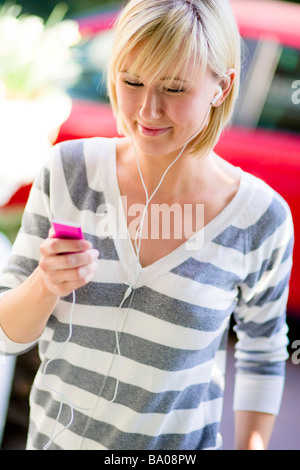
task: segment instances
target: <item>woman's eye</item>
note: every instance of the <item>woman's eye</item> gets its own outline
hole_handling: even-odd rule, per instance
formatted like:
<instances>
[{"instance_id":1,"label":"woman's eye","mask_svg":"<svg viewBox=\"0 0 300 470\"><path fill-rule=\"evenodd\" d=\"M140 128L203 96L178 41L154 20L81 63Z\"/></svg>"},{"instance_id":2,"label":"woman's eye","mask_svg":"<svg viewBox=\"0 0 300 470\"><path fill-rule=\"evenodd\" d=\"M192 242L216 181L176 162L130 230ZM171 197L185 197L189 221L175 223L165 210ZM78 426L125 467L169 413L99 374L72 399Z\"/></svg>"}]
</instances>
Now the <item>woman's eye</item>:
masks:
<instances>
[{"instance_id":1,"label":"woman's eye","mask_svg":"<svg viewBox=\"0 0 300 470\"><path fill-rule=\"evenodd\" d=\"M179 94L184 92L184 90L182 89L176 89L170 88L166 88L165 91L169 92L167 93Z\"/></svg>"},{"instance_id":2,"label":"woman's eye","mask_svg":"<svg viewBox=\"0 0 300 470\"><path fill-rule=\"evenodd\" d=\"M132 82L128 80L125 80L124 84L125 83L127 85L134 87L139 87L143 86L143 84L138 82Z\"/></svg>"},{"instance_id":3,"label":"woman's eye","mask_svg":"<svg viewBox=\"0 0 300 470\"><path fill-rule=\"evenodd\" d=\"M184 92L184 89L178 88L169 88L165 87L167 88L163 88L163 92L164 91L171 94L179 94ZM124 80L124 83L129 86L132 87L138 88L139 87L143 87L144 85L143 83L139 82L132 81L128 80Z\"/></svg>"}]
</instances>

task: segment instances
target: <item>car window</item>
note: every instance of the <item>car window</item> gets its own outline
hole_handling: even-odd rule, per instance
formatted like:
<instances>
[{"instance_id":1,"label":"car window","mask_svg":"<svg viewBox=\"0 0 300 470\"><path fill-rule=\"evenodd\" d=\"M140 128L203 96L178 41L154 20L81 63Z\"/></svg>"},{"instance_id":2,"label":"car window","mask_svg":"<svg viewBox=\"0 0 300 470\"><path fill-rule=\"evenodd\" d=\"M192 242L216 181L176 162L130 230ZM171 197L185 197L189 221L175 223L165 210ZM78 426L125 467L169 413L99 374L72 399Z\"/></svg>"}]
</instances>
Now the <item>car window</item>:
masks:
<instances>
[{"instance_id":1,"label":"car window","mask_svg":"<svg viewBox=\"0 0 300 470\"><path fill-rule=\"evenodd\" d=\"M292 99L293 91L293 83L300 78L300 50L289 48L283 48L277 68L268 94L264 106L258 125L260 127L264 127L274 129L279 129L300 132L300 104L294 103Z\"/></svg>"},{"instance_id":2,"label":"car window","mask_svg":"<svg viewBox=\"0 0 300 470\"><path fill-rule=\"evenodd\" d=\"M300 49L284 47L274 41L245 39L244 46L241 86L241 91L233 121L235 125L251 128L263 128L295 132L300 132L300 102L297 106L292 100L293 90L292 86L295 81L300 80ZM91 100L98 102L109 102L105 83L107 67L113 41L113 30L104 30L90 38L85 38L80 45L74 52L77 62L81 65L82 71L76 81L68 91L73 98L79 98Z\"/></svg>"},{"instance_id":3,"label":"car window","mask_svg":"<svg viewBox=\"0 0 300 470\"><path fill-rule=\"evenodd\" d=\"M273 40L272 41L262 40L258 41L252 40L245 40L245 48L246 52L243 64L243 70L241 84L241 92L234 120L235 125L253 128L257 127L262 128L300 133L300 104L297 104L292 98L295 91L293 88L294 81L300 80L300 49L285 47Z\"/></svg>"},{"instance_id":4,"label":"car window","mask_svg":"<svg viewBox=\"0 0 300 470\"><path fill-rule=\"evenodd\" d=\"M78 47L73 50L74 57L81 67L81 72L78 76L75 83L67 90L71 97L75 98L92 100L102 102L109 102L107 94L106 83L106 72L113 41L113 32L110 30L102 31L90 38L84 38Z\"/></svg>"}]
</instances>

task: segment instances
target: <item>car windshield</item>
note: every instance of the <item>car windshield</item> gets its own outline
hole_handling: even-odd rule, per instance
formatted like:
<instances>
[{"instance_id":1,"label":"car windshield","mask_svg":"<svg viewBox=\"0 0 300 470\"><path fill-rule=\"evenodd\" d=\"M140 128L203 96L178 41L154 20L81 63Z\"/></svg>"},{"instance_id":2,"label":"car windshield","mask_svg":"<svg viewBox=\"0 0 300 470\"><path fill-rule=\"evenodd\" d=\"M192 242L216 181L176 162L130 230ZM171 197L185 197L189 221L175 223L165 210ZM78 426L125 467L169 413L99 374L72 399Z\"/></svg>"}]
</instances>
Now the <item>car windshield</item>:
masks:
<instances>
[{"instance_id":1,"label":"car windshield","mask_svg":"<svg viewBox=\"0 0 300 470\"><path fill-rule=\"evenodd\" d=\"M234 124L240 126L253 128L257 127L278 130L294 132L300 133L300 102L298 105L293 98L294 89L293 85L300 77L300 49L285 47L274 41L262 40L245 40L246 57L243 69L240 100L236 112L234 120Z\"/></svg>"},{"instance_id":2,"label":"car windshield","mask_svg":"<svg viewBox=\"0 0 300 470\"><path fill-rule=\"evenodd\" d=\"M107 67L113 42L113 34L112 30L106 30L100 32L92 37L83 39L79 47L75 48L73 52L76 60L81 65L81 74L79 74L75 83L67 90L72 98L92 100L102 102L109 102L106 86L106 77Z\"/></svg>"},{"instance_id":3,"label":"car windshield","mask_svg":"<svg viewBox=\"0 0 300 470\"><path fill-rule=\"evenodd\" d=\"M294 90L292 86L295 81L300 80L300 49L284 47L275 41L245 39L245 58L243 62L243 69L240 96L233 122L235 126L240 126L250 128L262 128L300 133L300 104L296 105L292 98ZM113 30L106 30L98 33L91 38L83 40L82 44L75 51L76 59L82 67L82 72L78 79L68 91L73 98L92 100L98 102L109 102L107 94L105 81L108 62L113 40Z\"/></svg>"}]
</instances>

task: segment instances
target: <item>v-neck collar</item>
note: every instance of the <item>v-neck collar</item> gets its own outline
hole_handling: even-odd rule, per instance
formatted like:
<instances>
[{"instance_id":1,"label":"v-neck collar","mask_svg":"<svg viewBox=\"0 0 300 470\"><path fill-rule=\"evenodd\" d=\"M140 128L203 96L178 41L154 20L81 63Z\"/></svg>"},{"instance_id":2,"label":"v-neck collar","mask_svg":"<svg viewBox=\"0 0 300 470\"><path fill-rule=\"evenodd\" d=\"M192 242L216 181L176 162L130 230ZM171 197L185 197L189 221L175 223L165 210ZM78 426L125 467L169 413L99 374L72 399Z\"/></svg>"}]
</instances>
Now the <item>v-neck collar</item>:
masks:
<instances>
[{"instance_id":1,"label":"v-neck collar","mask_svg":"<svg viewBox=\"0 0 300 470\"><path fill-rule=\"evenodd\" d=\"M200 244L198 249L202 249L230 225L243 205L250 199L251 195L247 183L247 174L240 169L240 185L236 194L229 204L211 221L190 239L183 243L168 254L148 266L142 267L137 258L129 233L122 201L120 189L117 177L117 144L118 138L108 139L108 153L101 152L103 156L102 175L104 171L103 185L105 199L107 204L113 206L116 212L117 218L117 222L116 233L114 237L114 242L118 256L128 282L132 283L133 287L139 287L143 285L148 281L173 269L189 258L195 256L195 243L198 239Z\"/></svg>"}]
</instances>

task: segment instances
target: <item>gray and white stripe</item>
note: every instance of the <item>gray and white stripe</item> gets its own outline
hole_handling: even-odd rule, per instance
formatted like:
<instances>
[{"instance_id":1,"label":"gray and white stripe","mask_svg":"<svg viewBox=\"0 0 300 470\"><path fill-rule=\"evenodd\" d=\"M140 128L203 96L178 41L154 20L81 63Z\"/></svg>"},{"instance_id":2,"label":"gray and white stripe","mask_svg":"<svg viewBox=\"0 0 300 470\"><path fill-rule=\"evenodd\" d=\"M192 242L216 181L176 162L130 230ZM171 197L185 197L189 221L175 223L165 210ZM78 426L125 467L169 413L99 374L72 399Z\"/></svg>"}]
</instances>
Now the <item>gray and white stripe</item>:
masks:
<instances>
[{"instance_id":1,"label":"gray and white stripe","mask_svg":"<svg viewBox=\"0 0 300 470\"><path fill-rule=\"evenodd\" d=\"M47 235L50 225L49 214L81 224L85 236L100 252L97 272L92 282L77 291L71 340L63 349L59 358L49 364L46 379L51 387L72 399L75 407L74 423L52 443L52 449L108 449L112 450L149 449L215 449L220 447L219 425L222 413L227 336L230 317L234 313L237 323L238 342L236 351L238 380L235 392L235 407L275 413L279 411L286 354L286 333L285 314L293 244L293 231L290 213L286 203L263 182L241 171L241 189L228 207L205 228L204 246L197 251L186 250L183 245L166 257L136 273L136 262L130 240L97 237L98 205L117 203L119 197L115 163L116 139L96 138L63 143L55 146L45 167L35 181L23 219L23 223L1 282L0 292L4 294L32 273L39 261L39 245ZM57 352L68 336L72 295L60 300L39 341L41 368L36 376L31 395L31 412L28 449L41 449L49 439L59 410L60 395L48 389L43 382L43 367ZM70 418L70 406L64 403L56 430L64 429ZM136 280L130 297L119 307L130 280ZM13 353L13 345L1 329L0 340L6 341ZM118 331L121 357L116 352L116 327ZM118 377L120 381L115 402L109 403L115 391ZM19 354L23 348L17 344L14 351ZM253 390L252 395L245 393L245 386Z\"/></svg>"}]
</instances>

